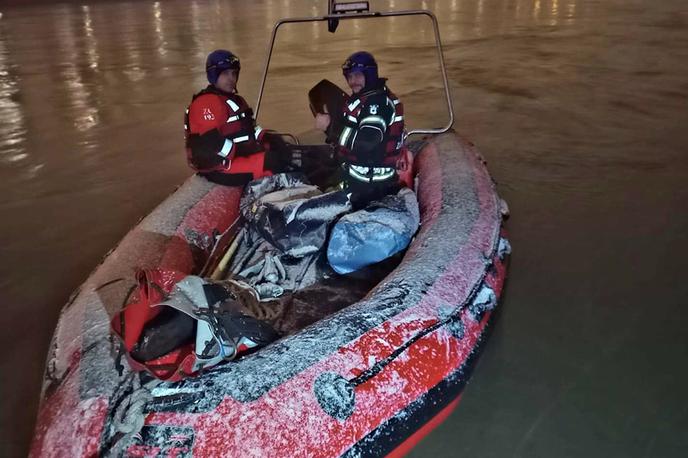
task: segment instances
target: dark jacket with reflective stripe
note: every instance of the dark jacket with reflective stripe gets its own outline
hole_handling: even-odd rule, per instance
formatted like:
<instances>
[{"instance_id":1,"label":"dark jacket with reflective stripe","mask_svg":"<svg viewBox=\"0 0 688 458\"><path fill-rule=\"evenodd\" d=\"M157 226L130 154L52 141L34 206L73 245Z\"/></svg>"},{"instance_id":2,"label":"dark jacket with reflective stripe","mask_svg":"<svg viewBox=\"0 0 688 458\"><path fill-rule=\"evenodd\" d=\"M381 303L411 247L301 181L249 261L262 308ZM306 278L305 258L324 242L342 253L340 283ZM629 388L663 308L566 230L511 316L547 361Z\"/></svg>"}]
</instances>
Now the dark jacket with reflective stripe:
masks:
<instances>
[{"instance_id":1,"label":"dark jacket with reflective stripe","mask_svg":"<svg viewBox=\"0 0 688 458\"><path fill-rule=\"evenodd\" d=\"M364 90L351 96L344 105L343 114L343 123L344 127L338 139L340 159L349 164L368 167L395 167L401 148L404 125L403 114L403 105L399 100L385 85L383 79L378 87Z\"/></svg>"}]
</instances>

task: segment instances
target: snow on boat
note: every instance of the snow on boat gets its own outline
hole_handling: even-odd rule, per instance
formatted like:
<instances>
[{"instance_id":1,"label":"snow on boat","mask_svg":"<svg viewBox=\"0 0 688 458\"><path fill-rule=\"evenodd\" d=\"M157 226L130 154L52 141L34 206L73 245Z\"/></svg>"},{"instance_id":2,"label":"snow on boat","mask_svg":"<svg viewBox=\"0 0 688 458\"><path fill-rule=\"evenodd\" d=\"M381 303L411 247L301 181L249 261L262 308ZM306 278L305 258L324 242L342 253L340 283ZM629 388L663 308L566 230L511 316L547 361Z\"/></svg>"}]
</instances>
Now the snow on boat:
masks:
<instances>
[{"instance_id":1,"label":"snow on boat","mask_svg":"<svg viewBox=\"0 0 688 458\"><path fill-rule=\"evenodd\" d=\"M238 218L242 189L213 184L198 176L192 177L142 221L110 253L64 307L49 351L31 456L311 456L402 456L455 408L477 356L504 285L510 248L501 223L507 211L476 148L451 131L427 138L414 160L421 227L398 265L361 300L288 335L258 351L176 383L161 383L131 370L117 358L109 320L123 308L136 284L136 271L157 268L197 275L207 264L218 234L226 233Z\"/></svg>"},{"instance_id":2,"label":"snow on boat","mask_svg":"<svg viewBox=\"0 0 688 458\"><path fill-rule=\"evenodd\" d=\"M433 138L417 156L418 196L423 224L399 266L359 302L257 352L214 369L198 377L145 390L125 368L121 376L111 350L110 317L119 311L133 286L135 269L161 267L191 273L202 268L214 234L225 231L235 219L241 189L218 186L194 175L122 240L77 292L61 313L49 356L31 456L89 456L127 450L127 455L147 455L155 451L185 456L281 456L287 449L292 456L399 456L456 406L504 284L509 247L502 230L503 204L477 150L452 132ZM141 430L124 445L120 443L130 430Z\"/></svg>"}]
</instances>

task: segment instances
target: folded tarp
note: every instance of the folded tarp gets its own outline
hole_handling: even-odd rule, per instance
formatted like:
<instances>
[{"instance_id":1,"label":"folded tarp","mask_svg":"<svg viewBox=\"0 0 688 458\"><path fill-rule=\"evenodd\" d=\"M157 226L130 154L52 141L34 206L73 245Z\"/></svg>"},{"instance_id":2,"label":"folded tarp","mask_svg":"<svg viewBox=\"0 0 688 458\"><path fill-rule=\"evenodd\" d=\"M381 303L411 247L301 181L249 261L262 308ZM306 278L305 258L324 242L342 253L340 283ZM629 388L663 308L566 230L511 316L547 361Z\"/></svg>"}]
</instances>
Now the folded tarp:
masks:
<instances>
[{"instance_id":1,"label":"folded tarp","mask_svg":"<svg viewBox=\"0 0 688 458\"><path fill-rule=\"evenodd\" d=\"M249 183L240 205L246 224L241 243L231 263L231 273L254 288L261 300L279 296L285 291L298 289L314 283L319 277L318 259L326 246L329 228L336 217L351 210L349 195L342 191L323 193L316 187L308 184L305 178L297 174L279 174ZM329 269L323 259L322 265Z\"/></svg>"},{"instance_id":2,"label":"folded tarp","mask_svg":"<svg viewBox=\"0 0 688 458\"><path fill-rule=\"evenodd\" d=\"M261 237L284 254L296 257L300 257L317 252L326 245L329 224L342 214L351 209L349 197L344 191L336 191L323 194L316 186L306 184L304 179L294 174L280 174L250 183L241 203L242 213L251 228Z\"/></svg>"}]
</instances>

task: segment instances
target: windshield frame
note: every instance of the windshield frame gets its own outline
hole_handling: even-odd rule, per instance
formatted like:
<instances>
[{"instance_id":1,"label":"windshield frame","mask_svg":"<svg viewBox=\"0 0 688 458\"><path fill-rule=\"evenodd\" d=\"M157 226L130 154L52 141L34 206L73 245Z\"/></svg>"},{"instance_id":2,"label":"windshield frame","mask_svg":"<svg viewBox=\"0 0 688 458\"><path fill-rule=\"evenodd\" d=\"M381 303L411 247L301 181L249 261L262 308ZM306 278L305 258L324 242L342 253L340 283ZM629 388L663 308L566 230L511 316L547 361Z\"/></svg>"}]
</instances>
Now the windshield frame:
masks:
<instances>
[{"instance_id":1,"label":"windshield frame","mask_svg":"<svg viewBox=\"0 0 688 458\"><path fill-rule=\"evenodd\" d=\"M339 14L331 14L320 16L307 17L285 18L278 20L273 27L271 38L268 49L259 91L254 111L254 116L257 121L260 110L260 106L263 95L278 29L284 24L332 21L354 19L361 19L400 16L413 16L424 15L429 17L432 21L438 60L443 82L449 120L443 127L433 128L411 129L405 134L405 138L417 134L441 134L452 128L454 121L453 107L444 60L438 24L436 16L430 10L405 10L401 11L379 12L362 12Z\"/></svg>"}]
</instances>

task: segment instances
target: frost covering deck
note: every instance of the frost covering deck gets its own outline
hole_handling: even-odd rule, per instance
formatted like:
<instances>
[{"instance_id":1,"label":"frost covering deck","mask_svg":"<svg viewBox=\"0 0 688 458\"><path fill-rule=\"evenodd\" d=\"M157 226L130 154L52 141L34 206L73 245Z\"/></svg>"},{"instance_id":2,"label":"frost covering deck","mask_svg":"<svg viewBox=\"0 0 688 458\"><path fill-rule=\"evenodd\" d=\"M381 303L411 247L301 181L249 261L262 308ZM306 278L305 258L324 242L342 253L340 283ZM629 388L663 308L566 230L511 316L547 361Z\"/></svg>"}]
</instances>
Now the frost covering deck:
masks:
<instances>
[{"instance_id":1,"label":"frost covering deck","mask_svg":"<svg viewBox=\"0 0 688 458\"><path fill-rule=\"evenodd\" d=\"M172 454L176 456L283 456L287 450L290 456L364 456L399 455L418 438L417 430L454 402L464 386L493 309L501 293L506 272L508 244L501 234L502 206L490 177L475 147L449 132L431 140L416 157L421 228L400 265L361 301L251 355L182 382L148 387L143 409L123 409L132 393L133 376L125 366L122 376L117 372L109 330L109 318L120 310L134 284L136 268L161 267L192 273L201 269L216 233L224 231L235 219L241 190L214 185L195 175L130 232L77 291L62 312L50 350L31 456L90 456L96 454ZM126 434L121 423L132 424L146 420L138 435Z\"/></svg>"}]
</instances>

